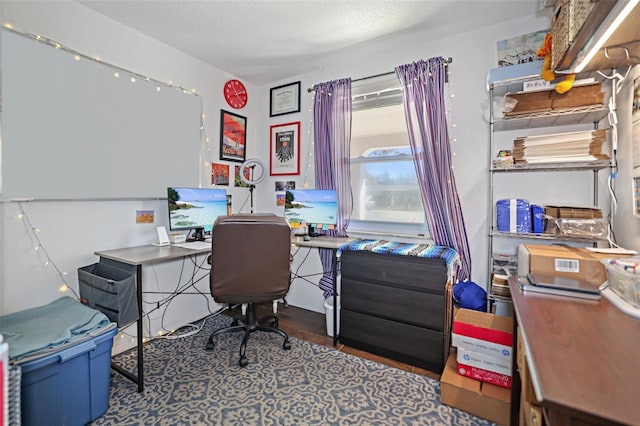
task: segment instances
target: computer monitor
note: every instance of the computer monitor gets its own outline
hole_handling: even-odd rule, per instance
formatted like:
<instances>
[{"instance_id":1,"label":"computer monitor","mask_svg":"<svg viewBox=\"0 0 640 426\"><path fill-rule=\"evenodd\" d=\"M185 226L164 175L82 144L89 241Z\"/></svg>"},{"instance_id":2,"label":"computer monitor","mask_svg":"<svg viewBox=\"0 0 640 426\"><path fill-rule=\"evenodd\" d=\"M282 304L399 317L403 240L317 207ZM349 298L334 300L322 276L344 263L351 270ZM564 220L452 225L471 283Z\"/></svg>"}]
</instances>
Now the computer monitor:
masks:
<instances>
[{"instance_id":1,"label":"computer monitor","mask_svg":"<svg viewBox=\"0 0 640 426\"><path fill-rule=\"evenodd\" d=\"M293 228L307 226L309 236L319 236L318 230L323 230L332 229L337 224L338 212L337 196L335 190L307 189L300 190L287 190L285 202L285 218Z\"/></svg>"},{"instance_id":2,"label":"computer monitor","mask_svg":"<svg viewBox=\"0 0 640 426\"><path fill-rule=\"evenodd\" d=\"M194 230L193 234L188 238L189 240L204 241L205 237L205 233L211 232L213 224L218 217L227 215L227 195L225 189L210 188L199 188L167 187L167 196L169 216L169 226L171 231Z\"/></svg>"}]
</instances>

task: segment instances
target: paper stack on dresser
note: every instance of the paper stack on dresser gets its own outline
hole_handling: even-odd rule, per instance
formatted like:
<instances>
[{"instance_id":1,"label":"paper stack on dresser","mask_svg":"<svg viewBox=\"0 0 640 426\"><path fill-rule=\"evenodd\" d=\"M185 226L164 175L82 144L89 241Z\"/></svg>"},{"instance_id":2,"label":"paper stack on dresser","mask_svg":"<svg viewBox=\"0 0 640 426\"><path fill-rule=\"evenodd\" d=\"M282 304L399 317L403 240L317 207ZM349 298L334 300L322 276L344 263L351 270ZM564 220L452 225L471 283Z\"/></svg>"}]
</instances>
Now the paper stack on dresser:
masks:
<instances>
[{"instance_id":1,"label":"paper stack on dresser","mask_svg":"<svg viewBox=\"0 0 640 426\"><path fill-rule=\"evenodd\" d=\"M452 333L452 345L457 348L457 370L459 374L478 380L511 389L512 377L512 359L513 321L511 317L500 316L488 313L466 309L459 309L455 315Z\"/></svg>"}]
</instances>

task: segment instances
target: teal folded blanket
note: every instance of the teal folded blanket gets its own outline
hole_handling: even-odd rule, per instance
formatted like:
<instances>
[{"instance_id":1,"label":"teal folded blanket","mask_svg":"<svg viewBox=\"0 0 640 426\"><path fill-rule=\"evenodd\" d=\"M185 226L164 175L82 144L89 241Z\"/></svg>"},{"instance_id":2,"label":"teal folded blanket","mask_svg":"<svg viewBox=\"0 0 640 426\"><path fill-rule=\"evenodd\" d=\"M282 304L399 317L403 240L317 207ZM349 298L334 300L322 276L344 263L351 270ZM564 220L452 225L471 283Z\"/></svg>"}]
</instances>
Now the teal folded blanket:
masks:
<instances>
[{"instance_id":1,"label":"teal folded blanket","mask_svg":"<svg viewBox=\"0 0 640 426\"><path fill-rule=\"evenodd\" d=\"M26 356L33 355L41 351L50 350L83 338L93 332L110 324L108 317L99 311L88 307L69 297L64 296L46 305L17 312L0 317L0 332L3 336L4 341L9 344L9 356L12 361Z\"/></svg>"}]
</instances>

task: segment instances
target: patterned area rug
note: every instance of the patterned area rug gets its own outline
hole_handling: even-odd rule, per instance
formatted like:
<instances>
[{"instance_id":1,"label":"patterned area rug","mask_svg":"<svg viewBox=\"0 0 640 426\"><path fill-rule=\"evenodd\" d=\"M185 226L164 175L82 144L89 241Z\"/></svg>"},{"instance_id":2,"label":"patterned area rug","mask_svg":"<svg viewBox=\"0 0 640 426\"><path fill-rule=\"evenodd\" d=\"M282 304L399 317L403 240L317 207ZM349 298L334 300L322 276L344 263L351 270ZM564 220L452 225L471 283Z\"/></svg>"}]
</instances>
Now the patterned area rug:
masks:
<instances>
[{"instance_id":1,"label":"patterned area rug","mask_svg":"<svg viewBox=\"0 0 640 426\"><path fill-rule=\"evenodd\" d=\"M240 369L238 362L241 333L221 334L212 353L204 350L206 341L213 330L230 323L231 319L225 316L210 317L201 331L192 336L173 340L157 339L145 345L145 391L137 394L135 384L118 374L112 374L109 409L93 425L373 425L492 425L492 423L440 403L439 381L366 360L330 348L291 338L292 350L282 350L282 338L272 333L253 332L247 347L248 366ZM133 350L115 357L116 362L133 372L136 364L136 354Z\"/></svg>"}]
</instances>

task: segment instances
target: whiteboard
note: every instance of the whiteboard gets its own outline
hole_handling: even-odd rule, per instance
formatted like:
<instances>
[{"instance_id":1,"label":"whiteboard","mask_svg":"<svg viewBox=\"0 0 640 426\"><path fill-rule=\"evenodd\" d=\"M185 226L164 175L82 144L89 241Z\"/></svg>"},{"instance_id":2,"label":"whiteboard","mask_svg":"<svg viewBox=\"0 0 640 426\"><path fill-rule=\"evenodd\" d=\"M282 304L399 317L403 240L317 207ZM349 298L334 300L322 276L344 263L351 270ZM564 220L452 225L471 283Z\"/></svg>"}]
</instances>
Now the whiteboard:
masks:
<instances>
[{"instance_id":1,"label":"whiteboard","mask_svg":"<svg viewBox=\"0 0 640 426\"><path fill-rule=\"evenodd\" d=\"M11 32L2 31L2 198L64 199L154 197L166 197L167 186L199 186L201 97L166 86L157 91L158 85L139 79L131 82L131 75L123 72L116 79L114 67L88 59L77 60L71 53Z\"/></svg>"}]
</instances>

